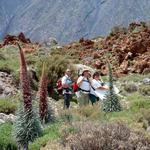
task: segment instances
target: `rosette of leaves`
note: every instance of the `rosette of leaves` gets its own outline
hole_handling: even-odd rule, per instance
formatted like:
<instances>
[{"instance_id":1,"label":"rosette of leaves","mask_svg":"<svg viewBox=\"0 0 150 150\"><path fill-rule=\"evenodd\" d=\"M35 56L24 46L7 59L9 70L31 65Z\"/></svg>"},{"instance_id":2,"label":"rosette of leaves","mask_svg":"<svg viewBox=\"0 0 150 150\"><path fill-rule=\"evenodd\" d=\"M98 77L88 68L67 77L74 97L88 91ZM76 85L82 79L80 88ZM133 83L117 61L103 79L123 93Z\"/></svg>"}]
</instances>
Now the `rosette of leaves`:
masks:
<instances>
[{"instance_id":1,"label":"rosette of leaves","mask_svg":"<svg viewBox=\"0 0 150 150\"><path fill-rule=\"evenodd\" d=\"M103 102L103 111L108 112L116 112L121 111L122 108L121 107L117 94L115 94L113 86L113 80L112 69L110 64L108 61L109 76L109 90L106 95L105 98L105 100Z\"/></svg>"}]
</instances>

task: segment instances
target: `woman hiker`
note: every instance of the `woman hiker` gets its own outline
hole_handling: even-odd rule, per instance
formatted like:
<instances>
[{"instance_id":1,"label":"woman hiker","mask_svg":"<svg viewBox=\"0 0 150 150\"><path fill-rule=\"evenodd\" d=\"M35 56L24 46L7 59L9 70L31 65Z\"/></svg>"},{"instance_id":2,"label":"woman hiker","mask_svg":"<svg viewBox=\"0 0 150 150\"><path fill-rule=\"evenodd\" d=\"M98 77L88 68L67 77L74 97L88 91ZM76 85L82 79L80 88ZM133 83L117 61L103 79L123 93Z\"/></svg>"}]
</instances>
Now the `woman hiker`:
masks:
<instances>
[{"instance_id":1,"label":"woman hiker","mask_svg":"<svg viewBox=\"0 0 150 150\"><path fill-rule=\"evenodd\" d=\"M95 91L102 90L108 90L108 88L103 86L103 83L100 78L100 74L97 72L96 71L93 75L93 79L92 79L90 92L89 96L92 103L92 105L99 100L99 96L98 98L96 94Z\"/></svg>"}]
</instances>

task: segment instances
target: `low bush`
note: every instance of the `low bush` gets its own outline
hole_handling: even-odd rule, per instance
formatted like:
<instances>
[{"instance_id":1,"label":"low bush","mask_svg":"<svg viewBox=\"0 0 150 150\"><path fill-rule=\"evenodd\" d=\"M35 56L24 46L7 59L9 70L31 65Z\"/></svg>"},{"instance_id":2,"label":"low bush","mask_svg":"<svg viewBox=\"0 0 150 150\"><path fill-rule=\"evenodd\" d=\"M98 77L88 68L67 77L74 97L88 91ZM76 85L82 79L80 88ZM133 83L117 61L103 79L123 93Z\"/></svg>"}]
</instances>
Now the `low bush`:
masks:
<instances>
[{"instance_id":1,"label":"low bush","mask_svg":"<svg viewBox=\"0 0 150 150\"><path fill-rule=\"evenodd\" d=\"M72 111L66 110L62 111L60 113L60 120L64 122L70 123L71 124L73 120L73 116L71 112Z\"/></svg>"},{"instance_id":2,"label":"low bush","mask_svg":"<svg viewBox=\"0 0 150 150\"><path fill-rule=\"evenodd\" d=\"M143 117L147 122L150 127L150 109L143 109L142 108L141 113Z\"/></svg>"},{"instance_id":3,"label":"low bush","mask_svg":"<svg viewBox=\"0 0 150 150\"><path fill-rule=\"evenodd\" d=\"M67 145L69 145L70 149L73 150L92 150L90 149L97 150L124 150L122 149L135 150L148 150L150 146L150 139L146 137L141 133L132 131L125 125L121 123L102 124L100 125L99 123L95 124L92 123L94 122L86 122L84 125L80 126L80 130L77 133L70 137L67 137Z\"/></svg>"},{"instance_id":4,"label":"low bush","mask_svg":"<svg viewBox=\"0 0 150 150\"><path fill-rule=\"evenodd\" d=\"M11 114L11 113L14 114L16 110L17 106L16 102L12 102L11 100L7 99L0 99L0 113Z\"/></svg>"},{"instance_id":5,"label":"low bush","mask_svg":"<svg viewBox=\"0 0 150 150\"><path fill-rule=\"evenodd\" d=\"M81 107L81 108L73 110L74 116L75 118L76 116L77 120L82 120L84 119L89 120L87 119L94 120L100 120L100 119L102 115L102 113L100 109L100 105L99 104L92 106L90 105Z\"/></svg>"},{"instance_id":6,"label":"low bush","mask_svg":"<svg viewBox=\"0 0 150 150\"><path fill-rule=\"evenodd\" d=\"M142 85L141 87L140 85L139 92L143 95L145 95L150 96L150 85Z\"/></svg>"},{"instance_id":7,"label":"low bush","mask_svg":"<svg viewBox=\"0 0 150 150\"><path fill-rule=\"evenodd\" d=\"M4 123L6 124L1 124L0 127L0 150L17 150L17 148L16 144L13 139L12 136L11 132L12 130L12 124L10 123Z\"/></svg>"},{"instance_id":8,"label":"low bush","mask_svg":"<svg viewBox=\"0 0 150 150\"><path fill-rule=\"evenodd\" d=\"M138 86L134 83L128 83L124 85L124 90L129 93L136 92L138 90Z\"/></svg>"}]
</instances>

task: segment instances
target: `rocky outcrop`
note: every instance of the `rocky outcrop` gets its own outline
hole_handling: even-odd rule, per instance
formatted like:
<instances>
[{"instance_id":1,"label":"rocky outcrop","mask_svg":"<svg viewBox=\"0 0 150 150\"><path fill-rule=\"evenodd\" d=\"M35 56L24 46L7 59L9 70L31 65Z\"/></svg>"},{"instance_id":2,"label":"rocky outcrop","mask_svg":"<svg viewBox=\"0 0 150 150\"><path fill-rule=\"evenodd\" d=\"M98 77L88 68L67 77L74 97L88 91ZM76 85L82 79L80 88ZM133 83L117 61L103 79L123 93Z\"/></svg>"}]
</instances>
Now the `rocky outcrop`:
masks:
<instances>
[{"instance_id":1,"label":"rocky outcrop","mask_svg":"<svg viewBox=\"0 0 150 150\"><path fill-rule=\"evenodd\" d=\"M0 98L4 98L8 96L12 96L16 94L18 91L16 87L14 86L13 79L12 75L10 75L4 72L0 72Z\"/></svg>"},{"instance_id":2,"label":"rocky outcrop","mask_svg":"<svg viewBox=\"0 0 150 150\"><path fill-rule=\"evenodd\" d=\"M31 43L30 39L27 39L23 33L21 32L18 36L8 35L5 36L3 42L3 46L11 44L16 44L18 42L27 43Z\"/></svg>"},{"instance_id":3,"label":"rocky outcrop","mask_svg":"<svg viewBox=\"0 0 150 150\"><path fill-rule=\"evenodd\" d=\"M0 43L0 48L3 48L8 45L17 45L17 43L21 43L23 51L26 53L31 53L38 49L40 46L40 44L38 43L32 43L29 38L26 38L24 34L25 33L20 32L22 33L19 33L19 34L15 36L13 35L9 35L9 34L5 36L3 41L4 42Z\"/></svg>"}]
</instances>

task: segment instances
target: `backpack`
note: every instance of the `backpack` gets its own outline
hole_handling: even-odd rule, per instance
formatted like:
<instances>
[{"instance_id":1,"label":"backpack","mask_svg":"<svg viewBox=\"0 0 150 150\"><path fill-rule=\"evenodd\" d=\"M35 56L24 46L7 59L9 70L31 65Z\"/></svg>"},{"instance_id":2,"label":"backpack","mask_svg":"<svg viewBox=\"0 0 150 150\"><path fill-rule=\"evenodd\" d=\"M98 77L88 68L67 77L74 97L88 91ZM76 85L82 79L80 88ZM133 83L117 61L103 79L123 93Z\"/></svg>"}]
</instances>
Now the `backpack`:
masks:
<instances>
[{"instance_id":1,"label":"backpack","mask_svg":"<svg viewBox=\"0 0 150 150\"><path fill-rule=\"evenodd\" d=\"M61 78L57 80L59 81L56 82L57 89L57 92L60 94L62 94L63 89L62 85L62 81Z\"/></svg>"},{"instance_id":2,"label":"backpack","mask_svg":"<svg viewBox=\"0 0 150 150\"><path fill-rule=\"evenodd\" d=\"M72 86L73 86L72 89L73 87L73 92L77 92L79 88L77 84L77 82L74 82Z\"/></svg>"}]
</instances>

